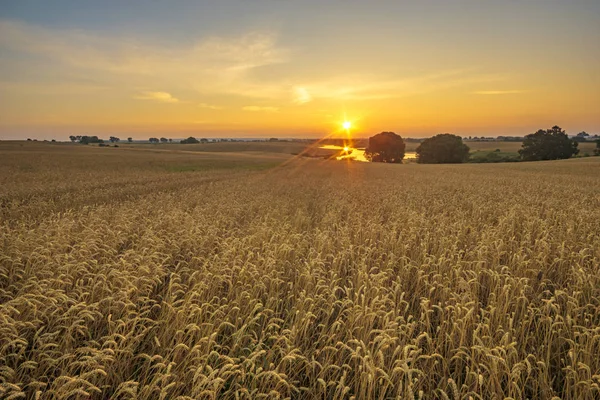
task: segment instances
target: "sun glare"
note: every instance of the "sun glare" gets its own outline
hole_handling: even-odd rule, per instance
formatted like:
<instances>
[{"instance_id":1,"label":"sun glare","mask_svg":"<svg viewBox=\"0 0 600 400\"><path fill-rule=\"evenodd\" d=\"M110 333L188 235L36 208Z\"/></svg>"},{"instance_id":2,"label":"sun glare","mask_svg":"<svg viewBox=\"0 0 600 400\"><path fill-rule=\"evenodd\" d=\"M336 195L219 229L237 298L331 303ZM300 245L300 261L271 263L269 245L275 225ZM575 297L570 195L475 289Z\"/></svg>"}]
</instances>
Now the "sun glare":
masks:
<instances>
[{"instance_id":1,"label":"sun glare","mask_svg":"<svg viewBox=\"0 0 600 400\"><path fill-rule=\"evenodd\" d=\"M349 121L344 121L342 125L344 129L348 130L349 129L351 128L351 122Z\"/></svg>"},{"instance_id":2,"label":"sun glare","mask_svg":"<svg viewBox=\"0 0 600 400\"><path fill-rule=\"evenodd\" d=\"M349 151L349 147L345 146L347 147L344 147L344 152L348 152Z\"/></svg>"}]
</instances>

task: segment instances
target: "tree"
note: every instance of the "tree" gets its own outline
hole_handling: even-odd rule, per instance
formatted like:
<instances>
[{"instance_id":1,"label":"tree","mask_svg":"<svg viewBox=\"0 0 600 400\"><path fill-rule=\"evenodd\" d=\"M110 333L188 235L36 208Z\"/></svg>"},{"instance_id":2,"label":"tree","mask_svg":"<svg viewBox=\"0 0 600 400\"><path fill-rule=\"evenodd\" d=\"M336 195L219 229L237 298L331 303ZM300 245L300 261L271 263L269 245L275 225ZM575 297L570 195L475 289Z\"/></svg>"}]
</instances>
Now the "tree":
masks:
<instances>
[{"instance_id":1,"label":"tree","mask_svg":"<svg viewBox=\"0 0 600 400\"><path fill-rule=\"evenodd\" d=\"M165 143L169 142L168 141L168 139L164 137L161 137L160 140L160 142Z\"/></svg>"},{"instance_id":2,"label":"tree","mask_svg":"<svg viewBox=\"0 0 600 400\"><path fill-rule=\"evenodd\" d=\"M186 139L180 141L181 144L195 144L200 143L197 139L193 137L190 137Z\"/></svg>"},{"instance_id":3,"label":"tree","mask_svg":"<svg viewBox=\"0 0 600 400\"><path fill-rule=\"evenodd\" d=\"M587 139L590 135L584 131L582 131L575 136L574 140L578 142L583 142L587 140Z\"/></svg>"},{"instance_id":4,"label":"tree","mask_svg":"<svg viewBox=\"0 0 600 400\"><path fill-rule=\"evenodd\" d=\"M545 130L539 130L535 133L526 136L519 153L521 157L524 161L533 161L548 160L567 159L579 153L577 141L570 139L563 129L555 125L553 128Z\"/></svg>"},{"instance_id":5,"label":"tree","mask_svg":"<svg viewBox=\"0 0 600 400\"><path fill-rule=\"evenodd\" d=\"M204 144L207 143L208 143L208 139L206 138L202 138L201 137L200 142Z\"/></svg>"},{"instance_id":6,"label":"tree","mask_svg":"<svg viewBox=\"0 0 600 400\"><path fill-rule=\"evenodd\" d=\"M150 139L149 137L149 142L152 143L159 143L159 139L157 138L151 137Z\"/></svg>"},{"instance_id":7,"label":"tree","mask_svg":"<svg viewBox=\"0 0 600 400\"><path fill-rule=\"evenodd\" d=\"M133 140L132 137L128 137L127 140L129 143L132 143Z\"/></svg>"},{"instance_id":8,"label":"tree","mask_svg":"<svg viewBox=\"0 0 600 400\"><path fill-rule=\"evenodd\" d=\"M80 143L86 145L92 143L104 143L104 141L103 140L98 138L98 136L81 136L79 140Z\"/></svg>"},{"instance_id":9,"label":"tree","mask_svg":"<svg viewBox=\"0 0 600 400\"><path fill-rule=\"evenodd\" d=\"M416 150L417 158L417 163L431 163L435 164L440 163L462 163L468 161L469 157L469 147L463 143L462 138L456 135L447 133L443 134L439 134L423 141Z\"/></svg>"},{"instance_id":10,"label":"tree","mask_svg":"<svg viewBox=\"0 0 600 400\"><path fill-rule=\"evenodd\" d=\"M170 138L168 139L169 143L172 143L172 139Z\"/></svg>"},{"instance_id":11,"label":"tree","mask_svg":"<svg viewBox=\"0 0 600 400\"><path fill-rule=\"evenodd\" d=\"M382 132L369 138L369 142L364 154L369 161L376 162L397 163L401 163L405 153L405 148L406 146L402 137L392 132Z\"/></svg>"},{"instance_id":12,"label":"tree","mask_svg":"<svg viewBox=\"0 0 600 400\"><path fill-rule=\"evenodd\" d=\"M110 136L109 140L111 143L115 143L120 141L120 138L112 136Z\"/></svg>"},{"instance_id":13,"label":"tree","mask_svg":"<svg viewBox=\"0 0 600 400\"><path fill-rule=\"evenodd\" d=\"M73 135L70 135L69 138L71 141L72 142L73 142L77 141L77 137Z\"/></svg>"}]
</instances>

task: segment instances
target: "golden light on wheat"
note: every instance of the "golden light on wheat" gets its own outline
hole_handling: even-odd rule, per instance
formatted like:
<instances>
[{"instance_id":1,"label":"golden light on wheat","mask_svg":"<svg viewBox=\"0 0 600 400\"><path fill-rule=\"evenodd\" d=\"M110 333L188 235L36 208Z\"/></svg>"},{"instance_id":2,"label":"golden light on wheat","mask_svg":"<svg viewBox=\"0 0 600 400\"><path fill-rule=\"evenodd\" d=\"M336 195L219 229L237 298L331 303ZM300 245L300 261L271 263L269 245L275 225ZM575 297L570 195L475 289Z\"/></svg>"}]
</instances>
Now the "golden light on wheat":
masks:
<instances>
[{"instance_id":1,"label":"golden light on wheat","mask_svg":"<svg viewBox=\"0 0 600 400\"><path fill-rule=\"evenodd\" d=\"M541 163L442 166L373 164L301 161L270 171L210 167L193 170L172 167L183 157L139 152L125 158L100 155L97 149L81 149L82 154L12 158L1 163L3 184L0 193L0 396L4 398L73 399L241 399L534 398L591 399L600 397L600 203L597 159Z\"/></svg>"}]
</instances>

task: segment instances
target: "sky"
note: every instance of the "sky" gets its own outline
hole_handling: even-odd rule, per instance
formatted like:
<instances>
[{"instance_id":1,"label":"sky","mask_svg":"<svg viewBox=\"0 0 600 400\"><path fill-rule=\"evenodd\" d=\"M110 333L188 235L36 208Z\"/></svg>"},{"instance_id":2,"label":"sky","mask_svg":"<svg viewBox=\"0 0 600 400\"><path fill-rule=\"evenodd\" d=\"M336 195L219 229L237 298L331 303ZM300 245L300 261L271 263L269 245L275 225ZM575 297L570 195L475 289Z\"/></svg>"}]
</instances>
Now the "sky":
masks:
<instances>
[{"instance_id":1,"label":"sky","mask_svg":"<svg viewBox=\"0 0 600 400\"><path fill-rule=\"evenodd\" d=\"M467 136L523 135L558 124L572 135L580 131L600 134L600 0L428 0L412 1L362 0L264 0L162 1L0 0L0 139L66 139L70 135L90 134L145 139L150 136L183 137L320 137L341 134L343 120L352 121L352 134L363 138L382 131L393 131L405 137L424 137L444 132Z\"/></svg>"}]
</instances>

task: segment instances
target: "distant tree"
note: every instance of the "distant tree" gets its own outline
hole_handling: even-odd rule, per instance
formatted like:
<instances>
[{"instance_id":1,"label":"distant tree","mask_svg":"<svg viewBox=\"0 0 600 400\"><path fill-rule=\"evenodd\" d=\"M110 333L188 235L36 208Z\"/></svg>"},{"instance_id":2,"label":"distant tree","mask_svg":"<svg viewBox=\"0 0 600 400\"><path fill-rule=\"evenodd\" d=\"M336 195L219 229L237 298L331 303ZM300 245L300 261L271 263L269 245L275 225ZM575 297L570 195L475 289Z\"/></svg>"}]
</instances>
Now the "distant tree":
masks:
<instances>
[{"instance_id":1,"label":"distant tree","mask_svg":"<svg viewBox=\"0 0 600 400\"><path fill-rule=\"evenodd\" d=\"M70 142L76 142L78 140L76 136L72 135L70 137L69 135L69 139L72 141Z\"/></svg>"},{"instance_id":2,"label":"distant tree","mask_svg":"<svg viewBox=\"0 0 600 400\"><path fill-rule=\"evenodd\" d=\"M165 143L169 142L168 141L168 139L164 137L161 137L160 140L160 142Z\"/></svg>"},{"instance_id":3,"label":"distant tree","mask_svg":"<svg viewBox=\"0 0 600 400\"><path fill-rule=\"evenodd\" d=\"M452 134L446 133L444 134L439 134L423 141L416 150L417 158L417 162L426 164L429 163L435 164L442 163L462 163L468 161L469 157L469 147L463 143L462 138Z\"/></svg>"},{"instance_id":4,"label":"distant tree","mask_svg":"<svg viewBox=\"0 0 600 400\"><path fill-rule=\"evenodd\" d=\"M27 141L32 141L32 139L31 138L27 138Z\"/></svg>"},{"instance_id":5,"label":"distant tree","mask_svg":"<svg viewBox=\"0 0 600 400\"><path fill-rule=\"evenodd\" d=\"M86 145L92 143L104 143L104 141L103 140L98 138L98 136L81 136L81 138L79 140L80 143Z\"/></svg>"},{"instance_id":6,"label":"distant tree","mask_svg":"<svg viewBox=\"0 0 600 400\"><path fill-rule=\"evenodd\" d=\"M202 144L208 143L208 139L204 138L201 138L200 141L200 143L204 143Z\"/></svg>"},{"instance_id":7,"label":"distant tree","mask_svg":"<svg viewBox=\"0 0 600 400\"><path fill-rule=\"evenodd\" d=\"M168 139L169 143L172 143L172 139L170 138Z\"/></svg>"},{"instance_id":8,"label":"distant tree","mask_svg":"<svg viewBox=\"0 0 600 400\"><path fill-rule=\"evenodd\" d=\"M132 137L128 137L127 140L129 143L132 143L133 140Z\"/></svg>"},{"instance_id":9,"label":"distant tree","mask_svg":"<svg viewBox=\"0 0 600 400\"><path fill-rule=\"evenodd\" d=\"M120 138L112 136L110 136L109 141L112 143L116 143L120 141Z\"/></svg>"},{"instance_id":10,"label":"distant tree","mask_svg":"<svg viewBox=\"0 0 600 400\"><path fill-rule=\"evenodd\" d=\"M269 142L276 142L280 140L277 138L271 138L270 137Z\"/></svg>"},{"instance_id":11,"label":"distant tree","mask_svg":"<svg viewBox=\"0 0 600 400\"><path fill-rule=\"evenodd\" d=\"M180 141L181 144L195 144L200 143L196 138L192 137L187 137L189 138Z\"/></svg>"},{"instance_id":12,"label":"distant tree","mask_svg":"<svg viewBox=\"0 0 600 400\"><path fill-rule=\"evenodd\" d=\"M149 142L152 143L159 143L159 139L154 137L150 137L152 138L149 138Z\"/></svg>"},{"instance_id":13,"label":"distant tree","mask_svg":"<svg viewBox=\"0 0 600 400\"><path fill-rule=\"evenodd\" d=\"M570 139L563 129L555 125L553 128L545 130L539 130L535 133L526 136L519 153L521 157L524 161L533 161L548 160L567 159L579 153L577 140Z\"/></svg>"},{"instance_id":14,"label":"distant tree","mask_svg":"<svg viewBox=\"0 0 600 400\"><path fill-rule=\"evenodd\" d=\"M55 139L51 139L51 142L55 143L57 141Z\"/></svg>"},{"instance_id":15,"label":"distant tree","mask_svg":"<svg viewBox=\"0 0 600 400\"><path fill-rule=\"evenodd\" d=\"M369 138L368 146L365 151L365 156L369 161L376 162L397 163L401 163L405 153L405 148L406 146L402 137L392 132L382 132Z\"/></svg>"},{"instance_id":16,"label":"distant tree","mask_svg":"<svg viewBox=\"0 0 600 400\"><path fill-rule=\"evenodd\" d=\"M583 131L579 133L573 138L573 139L578 142L585 142L590 135L584 131Z\"/></svg>"}]
</instances>

